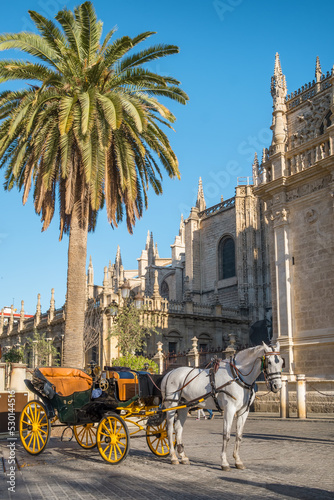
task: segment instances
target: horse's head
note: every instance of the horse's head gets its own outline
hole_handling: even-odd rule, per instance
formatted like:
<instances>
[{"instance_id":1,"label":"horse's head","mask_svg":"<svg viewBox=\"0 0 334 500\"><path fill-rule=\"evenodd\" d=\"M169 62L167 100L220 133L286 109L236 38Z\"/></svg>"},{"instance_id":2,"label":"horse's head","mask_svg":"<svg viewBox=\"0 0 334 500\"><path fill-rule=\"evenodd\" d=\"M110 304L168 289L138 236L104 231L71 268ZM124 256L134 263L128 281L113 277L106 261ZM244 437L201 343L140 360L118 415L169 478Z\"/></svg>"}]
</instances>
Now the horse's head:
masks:
<instances>
[{"instance_id":1,"label":"horse's head","mask_svg":"<svg viewBox=\"0 0 334 500\"><path fill-rule=\"evenodd\" d=\"M264 352L263 360L263 364L262 368L264 373L266 382L268 386L272 392L276 393L280 390L282 386L281 375L282 370L284 367L284 359L281 358L280 353L280 346L278 341L275 346L269 347L263 342Z\"/></svg>"}]
</instances>

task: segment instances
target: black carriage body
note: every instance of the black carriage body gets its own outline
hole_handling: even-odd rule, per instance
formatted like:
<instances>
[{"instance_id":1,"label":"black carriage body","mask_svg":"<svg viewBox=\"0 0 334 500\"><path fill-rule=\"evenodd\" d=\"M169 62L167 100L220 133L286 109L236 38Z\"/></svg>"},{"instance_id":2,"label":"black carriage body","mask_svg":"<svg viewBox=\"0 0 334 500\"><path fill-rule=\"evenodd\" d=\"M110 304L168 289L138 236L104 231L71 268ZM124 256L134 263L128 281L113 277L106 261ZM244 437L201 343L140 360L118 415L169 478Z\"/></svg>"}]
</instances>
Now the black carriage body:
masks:
<instances>
[{"instance_id":1,"label":"black carriage body","mask_svg":"<svg viewBox=\"0 0 334 500\"><path fill-rule=\"evenodd\" d=\"M161 401L160 384L163 376L142 372L136 372L126 368L105 367L105 374L109 383L108 389L96 398L92 399L92 391L94 387L93 379L84 372L76 369L56 368L38 368L34 370L32 381L26 381L27 387L41 398L46 407L50 419L57 413L59 420L62 424L71 425L99 422L104 415L111 412L120 413L121 409L139 401L146 405L159 405ZM69 391L70 386L89 387L84 390Z\"/></svg>"},{"instance_id":2,"label":"black carriage body","mask_svg":"<svg viewBox=\"0 0 334 500\"><path fill-rule=\"evenodd\" d=\"M32 381L25 381L28 388L42 399L48 411L48 417L51 418L57 413L60 422L67 425L75 425L92 422L98 422L103 414L107 411L115 408L115 402L109 403L107 408L96 403L91 398L93 386L93 380L85 372L75 369L57 368L47 367L49 368L38 368L34 370ZM94 411L94 406L100 407L100 411ZM77 388L85 390L74 390Z\"/></svg>"}]
</instances>

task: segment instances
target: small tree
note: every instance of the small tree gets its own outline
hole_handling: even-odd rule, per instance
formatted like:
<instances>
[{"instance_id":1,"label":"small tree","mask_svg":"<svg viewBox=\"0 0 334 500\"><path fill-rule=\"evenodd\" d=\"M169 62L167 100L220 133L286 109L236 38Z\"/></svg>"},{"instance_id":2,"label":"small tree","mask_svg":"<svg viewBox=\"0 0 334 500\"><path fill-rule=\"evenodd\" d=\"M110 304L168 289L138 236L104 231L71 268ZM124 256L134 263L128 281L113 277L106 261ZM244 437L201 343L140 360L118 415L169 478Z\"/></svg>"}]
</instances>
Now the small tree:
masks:
<instances>
[{"instance_id":1,"label":"small tree","mask_svg":"<svg viewBox=\"0 0 334 500\"><path fill-rule=\"evenodd\" d=\"M153 333L158 333L154 326L145 326L142 324L141 317L144 310L136 308L135 304L131 303L124 306L119 313L115 320L115 323L108 338L117 336L118 342L116 347L119 347L120 351L123 356L130 354L141 353L143 349L147 336L149 336Z\"/></svg>"},{"instance_id":2,"label":"small tree","mask_svg":"<svg viewBox=\"0 0 334 500\"><path fill-rule=\"evenodd\" d=\"M4 358L5 362L14 363L20 362L22 361L24 356L22 347L16 347L14 346L8 351L4 354Z\"/></svg>"},{"instance_id":3,"label":"small tree","mask_svg":"<svg viewBox=\"0 0 334 500\"><path fill-rule=\"evenodd\" d=\"M57 350L46 338L46 333L41 334L35 331L33 337L29 339L34 345L34 350L37 360L37 366L49 366L49 360L51 354L52 364L55 366L59 366L58 354Z\"/></svg>"}]
</instances>

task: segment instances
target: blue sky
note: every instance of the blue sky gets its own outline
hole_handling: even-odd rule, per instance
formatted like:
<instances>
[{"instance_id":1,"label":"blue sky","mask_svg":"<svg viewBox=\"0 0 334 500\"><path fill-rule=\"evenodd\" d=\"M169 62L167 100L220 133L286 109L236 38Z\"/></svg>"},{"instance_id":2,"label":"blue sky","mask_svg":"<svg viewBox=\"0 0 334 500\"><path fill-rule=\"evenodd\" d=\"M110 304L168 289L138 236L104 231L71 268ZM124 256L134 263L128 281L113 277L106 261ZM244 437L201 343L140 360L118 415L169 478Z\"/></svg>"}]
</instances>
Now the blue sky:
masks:
<instances>
[{"instance_id":1,"label":"blue sky","mask_svg":"<svg viewBox=\"0 0 334 500\"><path fill-rule=\"evenodd\" d=\"M138 0L117 1L96 0L94 4L99 18L104 22L105 33L114 26L118 26L117 36L134 35L148 30L157 31L148 44L169 43L180 46L180 54L153 62L149 69L160 73L172 75L180 80L191 101L185 106L171 104L171 109L176 115L175 131L168 134L179 161L182 181L164 178L164 195L157 197L150 189L148 210L136 225L133 235L129 235L124 222L115 231L108 225L104 211L100 213L97 230L88 236L88 257L92 256L96 284L102 284L104 266L115 259L116 250L119 243L125 268L135 269L148 231L152 231L161 256L169 256L171 245L178 230L181 213L187 218L196 198L198 178L202 177L207 206L211 206L233 196L238 177L251 176L251 166L255 151L261 156L262 148L270 146L272 101L270 94L270 80L273 73L275 53L279 51L283 73L287 76L288 94L314 79L315 60L318 54L324 72L330 70L334 62L332 47L332 20L334 16L334 2L327 0L321 3L321 13L318 3L313 1L282 0L278 2L263 0L173 0L164 3L153 0ZM16 189L8 193L3 191L3 172L0 172L0 309L13 303L15 308L20 309L21 300L25 300L25 313L35 314L37 294L41 293L42 311L49 309L51 287L55 289L56 307L61 307L65 299L66 283L68 236L59 243L59 221L56 216L48 230L42 234L39 216L35 213L31 200L23 207L21 194ZM15 32L33 29L27 10L35 10L51 19L61 7L73 8L79 2L59 0L17 0L2 5L0 32ZM2 52L0 57L7 58L8 54ZM8 83L0 88L9 88Z\"/></svg>"}]
</instances>

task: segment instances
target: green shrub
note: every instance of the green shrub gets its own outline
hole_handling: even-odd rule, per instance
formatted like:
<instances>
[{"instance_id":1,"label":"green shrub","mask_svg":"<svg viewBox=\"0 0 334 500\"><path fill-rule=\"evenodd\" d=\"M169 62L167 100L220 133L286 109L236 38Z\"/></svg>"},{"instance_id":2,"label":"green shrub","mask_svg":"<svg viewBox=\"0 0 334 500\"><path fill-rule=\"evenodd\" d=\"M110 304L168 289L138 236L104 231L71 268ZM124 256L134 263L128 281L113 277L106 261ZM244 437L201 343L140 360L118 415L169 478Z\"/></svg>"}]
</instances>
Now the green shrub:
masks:
<instances>
[{"instance_id":1,"label":"green shrub","mask_svg":"<svg viewBox=\"0 0 334 500\"><path fill-rule=\"evenodd\" d=\"M24 356L23 349L21 348L12 347L9 351L7 351L4 355L5 362L14 363L22 362Z\"/></svg>"},{"instance_id":2,"label":"green shrub","mask_svg":"<svg viewBox=\"0 0 334 500\"><path fill-rule=\"evenodd\" d=\"M139 356L131 354L126 355L112 360L112 366L119 366L128 367L136 371L140 371L145 370L144 366L147 362L148 366L148 371L155 373L158 373L158 366L155 362L150 359L146 358L143 356Z\"/></svg>"}]
</instances>

